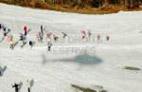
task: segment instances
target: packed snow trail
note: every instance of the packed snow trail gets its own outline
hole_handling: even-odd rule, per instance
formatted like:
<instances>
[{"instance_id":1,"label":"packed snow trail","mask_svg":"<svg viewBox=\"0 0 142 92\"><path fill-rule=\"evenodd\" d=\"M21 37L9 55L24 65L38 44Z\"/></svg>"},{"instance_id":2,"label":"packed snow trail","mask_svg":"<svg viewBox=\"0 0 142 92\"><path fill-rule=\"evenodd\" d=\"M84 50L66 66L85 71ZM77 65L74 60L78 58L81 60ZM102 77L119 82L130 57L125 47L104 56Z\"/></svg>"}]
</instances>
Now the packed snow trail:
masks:
<instances>
[{"instance_id":1,"label":"packed snow trail","mask_svg":"<svg viewBox=\"0 0 142 92\"><path fill-rule=\"evenodd\" d=\"M91 15L81 14L67 13L57 12L45 10L37 10L9 5L4 4L0 4L0 22L6 25L12 29L11 35L12 34L18 39L19 34L23 29L23 25L28 25L32 30L29 35L31 39L35 39L35 35L40 29L40 25L44 25L48 31L54 32L60 35L61 32L65 32L71 37L66 41L60 40L54 44L51 52L48 52L46 43L40 44L39 42L32 50L29 46L25 46L22 50L19 46L16 46L14 50L9 49L9 44L5 42L0 43L0 66L8 66L3 76L0 77L0 92L14 92L14 88L13 90L12 85L13 83L22 81L24 83L22 87L20 92L27 92L27 87L26 83L27 79L34 79L35 81L34 85L32 88L31 92L76 92L71 86L71 84L75 84L81 86L94 88L95 85L102 85L109 92L141 92L142 78L142 71L131 71L123 69L124 66L133 66L138 67L142 69L142 62L141 64L142 56L142 25L142 12L120 12L116 14L100 15ZM90 30L92 33L91 41L80 41L80 29ZM96 37L97 33L101 35L101 41L97 42ZM105 40L106 35L110 35L110 41Z\"/></svg>"}]
</instances>

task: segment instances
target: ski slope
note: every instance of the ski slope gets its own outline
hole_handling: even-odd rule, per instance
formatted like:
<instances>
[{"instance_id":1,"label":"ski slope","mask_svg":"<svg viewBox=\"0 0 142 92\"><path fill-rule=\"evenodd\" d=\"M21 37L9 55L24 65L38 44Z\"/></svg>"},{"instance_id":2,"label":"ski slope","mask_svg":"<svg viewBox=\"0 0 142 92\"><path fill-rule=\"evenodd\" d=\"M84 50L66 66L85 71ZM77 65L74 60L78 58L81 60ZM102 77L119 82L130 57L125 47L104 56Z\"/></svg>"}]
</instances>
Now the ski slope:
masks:
<instances>
[{"instance_id":1,"label":"ski slope","mask_svg":"<svg viewBox=\"0 0 142 92\"><path fill-rule=\"evenodd\" d=\"M123 69L124 66L133 66L138 67L142 69L142 62L141 64L142 56L142 11L136 12L120 12L115 14L99 15L92 15L69 13L57 12L53 11L43 10L38 10L3 4L0 4L0 22L6 25L12 29L11 35L12 33L16 38L23 29L23 25L28 25L32 30L29 35L29 39L35 40L35 35L40 29L40 25L46 26L46 30L53 32L60 36L60 32L65 32L71 37L66 40L61 39L56 43L53 44L52 52L48 52L47 49L46 43L38 43L32 50L29 46L25 46L22 50L18 45L14 50L9 49L9 43L5 42L0 43L0 65L2 66L6 65L7 68L3 76L0 77L0 92L15 92L11 85L15 82L19 82L21 81L24 83L20 91L21 92L27 92L26 79L34 79L34 85L32 88L31 92L76 92L71 86L71 84L74 84L94 89L96 85L100 85L104 87L108 92L141 92L142 88L142 71L132 71ZM91 40L85 41L80 40L80 29L91 30L92 34ZM96 41L96 37L97 33L101 35L101 41ZM110 36L110 41L106 41L105 38L106 34Z\"/></svg>"}]
</instances>

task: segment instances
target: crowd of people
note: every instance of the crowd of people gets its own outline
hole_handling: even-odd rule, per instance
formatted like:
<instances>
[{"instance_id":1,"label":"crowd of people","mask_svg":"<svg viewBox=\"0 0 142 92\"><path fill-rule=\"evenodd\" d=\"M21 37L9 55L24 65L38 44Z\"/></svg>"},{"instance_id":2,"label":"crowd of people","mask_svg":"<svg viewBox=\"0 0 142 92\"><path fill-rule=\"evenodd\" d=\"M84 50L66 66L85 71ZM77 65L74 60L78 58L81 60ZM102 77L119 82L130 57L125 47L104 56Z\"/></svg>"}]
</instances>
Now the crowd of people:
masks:
<instances>
[{"instance_id":1,"label":"crowd of people","mask_svg":"<svg viewBox=\"0 0 142 92\"><path fill-rule=\"evenodd\" d=\"M60 38L65 39L69 37L69 35L67 33L63 32L61 32L62 36L58 36L58 34L56 34L53 32L51 32L47 31L43 25L41 25L39 30L36 35L36 37L37 41L33 40L31 40L27 39L27 35L30 35L30 31L31 33L32 29L30 29L30 27L26 25L24 27L23 25L23 30L22 30L20 34L19 32L19 39L16 41L14 41L14 37L11 33L12 30L5 25L4 24L0 24L0 31L2 34L2 38L1 36L0 42L2 42L6 39L9 42L10 46L8 46L12 49L14 49L17 44L21 43L20 47L23 48L27 43L31 48L38 42L42 43L45 39L46 40L48 49L48 51L51 51L51 47L53 46L53 42L57 42ZM87 40L85 39L89 40L93 37L91 31L87 30L81 30L80 33L81 36L80 37L81 40ZM98 41L101 40L101 35L99 34L95 36L97 37L96 38ZM106 41L109 41L110 40L110 36L107 35L106 37Z\"/></svg>"},{"instance_id":2,"label":"crowd of people","mask_svg":"<svg viewBox=\"0 0 142 92\"><path fill-rule=\"evenodd\" d=\"M40 25L39 31L37 32L36 36L37 42L34 40L30 40L26 37L31 34L29 33L32 32L32 28L31 30L29 26L26 26L28 25L23 26L23 29L20 34L19 32L19 37L15 42L14 37L14 36L11 32L12 30L5 25L4 24L0 24L0 33L2 34L0 41L0 43L4 42L6 40L10 44L9 47L10 49L14 49L17 44L21 43L20 46L22 48L26 45L27 45L32 48L35 44L39 43L43 43L45 40L47 43L47 47L48 51L51 51L52 45L53 47L53 42L57 42L60 38L65 39L70 37L70 35L65 32L61 32L62 36L60 36L56 34L53 32L48 32L43 25ZM86 40L90 40L93 36L92 37L92 32L88 30L81 30L80 33L80 40L83 40L81 41L88 39ZM14 83L11 87L15 89L15 92L19 92L23 84L23 82L19 82L21 83ZM34 82L33 78L32 80L27 80L26 82L29 86L27 88L27 92L31 92L31 89L34 83ZM3 76L4 73L7 68L7 66L1 67L0 65L0 76ZM101 40L101 35L99 34L95 36L98 41ZM105 36L106 41L109 41L110 40L110 36L106 35L108 36Z\"/></svg>"}]
</instances>

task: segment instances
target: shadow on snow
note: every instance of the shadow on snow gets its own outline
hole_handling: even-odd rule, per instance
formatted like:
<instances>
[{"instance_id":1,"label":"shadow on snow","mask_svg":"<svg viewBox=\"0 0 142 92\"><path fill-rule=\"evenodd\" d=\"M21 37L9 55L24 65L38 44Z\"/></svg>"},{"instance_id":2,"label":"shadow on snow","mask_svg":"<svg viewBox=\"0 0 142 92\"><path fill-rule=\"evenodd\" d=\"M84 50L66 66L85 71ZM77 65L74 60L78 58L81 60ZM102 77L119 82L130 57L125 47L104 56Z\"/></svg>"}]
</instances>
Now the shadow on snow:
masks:
<instances>
[{"instance_id":1,"label":"shadow on snow","mask_svg":"<svg viewBox=\"0 0 142 92\"><path fill-rule=\"evenodd\" d=\"M53 59L50 58L49 60L44 53L42 56L42 63L43 65L46 64L46 63L51 61L52 62L70 62L77 63L83 65L94 65L102 63L104 61L102 59L95 55L90 55L86 53L82 54L80 54L72 58L68 58L58 59L51 58Z\"/></svg>"}]
</instances>

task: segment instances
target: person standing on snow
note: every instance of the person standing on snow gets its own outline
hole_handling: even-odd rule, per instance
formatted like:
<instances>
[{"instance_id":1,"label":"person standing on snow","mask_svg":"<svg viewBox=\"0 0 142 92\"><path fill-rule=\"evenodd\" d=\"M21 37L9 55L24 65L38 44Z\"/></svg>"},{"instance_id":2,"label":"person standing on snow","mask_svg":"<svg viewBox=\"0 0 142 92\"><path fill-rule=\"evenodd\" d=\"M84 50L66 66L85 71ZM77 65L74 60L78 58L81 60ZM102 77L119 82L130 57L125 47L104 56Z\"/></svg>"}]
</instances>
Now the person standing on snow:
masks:
<instances>
[{"instance_id":1,"label":"person standing on snow","mask_svg":"<svg viewBox=\"0 0 142 92\"><path fill-rule=\"evenodd\" d=\"M106 40L109 41L110 39L110 37L108 36L106 36Z\"/></svg>"},{"instance_id":2,"label":"person standing on snow","mask_svg":"<svg viewBox=\"0 0 142 92\"><path fill-rule=\"evenodd\" d=\"M61 32L63 35L64 40L67 36L68 35L64 32Z\"/></svg>"},{"instance_id":3,"label":"person standing on snow","mask_svg":"<svg viewBox=\"0 0 142 92\"><path fill-rule=\"evenodd\" d=\"M51 32L47 32L46 37L46 38L51 40L51 36L54 34Z\"/></svg>"},{"instance_id":4,"label":"person standing on snow","mask_svg":"<svg viewBox=\"0 0 142 92\"><path fill-rule=\"evenodd\" d=\"M44 33L44 29L42 24L40 27L40 32L38 32L36 36L39 42L42 42L43 41Z\"/></svg>"},{"instance_id":5,"label":"person standing on snow","mask_svg":"<svg viewBox=\"0 0 142 92\"><path fill-rule=\"evenodd\" d=\"M97 36L97 41L100 41L100 37L101 38L99 33Z\"/></svg>"},{"instance_id":6,"label":"person standing on snow","mask_svg":"<svg viewBox=\"0 0 142 92\"><path fill-rule=\"evenodd\" d=\"M32 48L34 46L35 42L31 40L29 42L29 46Z\"/></svg>"},{"instance_id":7,"label":"person standing on snow","mask_svg":"<svg viewBox=\"0 0 142 92\"><path fill-rule=\"evenodd\" d=\"M87 32L88 36L89 40L90 40L92 33L89 31Z\"/></svg>"},{"instance_id":8,"label":"person standing on snow","mask_svg":"<svg viewBox=\"0 0 142 92\"><path fill-rule=\"evenodd\" d=\"M27 26L24 26L24 35L26 36L28 32L28 30Z\"/></svg>"},{"instance_id":9,"label":"person standing on snow","mask_svg":"<svg viewBox=\"0 0 142 92\"><path fill-rule=\"evenodd\" d=\"M44 35L44 28L42 24L40 28L41 30L41 34Z\"/></svg>"},{"instance_id":10,"label":"person standing on snow","mask_svg":"<svg viewBox=\"0 0 142 92\"><path fill-rule=\"evenodd\" d=\"M30 82L31 81L27 80L27 88L28 92L31 92L31 87Z\"/></svg>"},{"instance_id":11,"label":"person standing on snow","mask_svg":"<svg viewBox=\"0 0 142 92\"><path fill-rule=\"evenodd\" d=\"M0 76L4 75L3 74L2 71L3 73L1 65L0 67Z\"/></svg>"},{"instance_id":12,"label":"person standing on snow","mask_svg":"<svg viewBox=\"0 0 142 92\"><path fill-rule=\"evenodd\" d=\"M20 33L20 37L19 40L22 41L26 39L26 36L24 34Z\"/></svg>"},{"instance_id":13,"label":"person standing on snow","mask_svg":"<svg viewBox=\"0 0 142 92\"><path fill-rule=\"evenodd\" d=\"M20 33L20 36L19 41L23 42L22 43L21 48L23 48L27 43L27 35L29 31L30 33L30 28L29 30L27 26L24 26L24 33Z\"/></svg>"},{"instance_id":14,"label":"person standing on snow","mask_svg":"<svg viewBox=\"0 0 142 92\"><path fill-rule=\"evenodd\" d=\"M13 86L12 84L12 88L15 88L15 92L19 92L20 88L20 84L16 83L15 82Z\"/></svg>"},{"instance_id":15,"label":"person standing on snow","mask_svg":"<svg viewBox=\"0 0 142 92\"><path fill-rule=\"evenodd\" d=\"M4 25L3 27L3 31L6 31L6 27Z\"/></svg>"},{"instance_id":16,"label":"person standing on snow","mask_svg":"<svg viewBox=\"0 0 142 92\"><path fill-rule=\"evenodd\" d=\"M47 39L47 41L48 51L51 51L51 48L53 44L52 45L51 39Z\"/></svg>"},{"instance_id":17,"label":"person standing on snow","mask_svg":"<svg viewBox=\"0 0 142 92\"><path fill-rule=\"evenodd\" d=\"M32 88L34 84L34 80L33 79L31 80L27 80L27 88L28 92L31 92L31 88Z\"/></svg>"},{"instance_id":18,"label":"person standing on snow","mask_svg":"<svg viewBox=\"0 0 142 92\"><path fill-rule=\"evenodd\" d=\"M60 38L56 35L54 34L53 34L53 38L55 42Z\"/></svg>"},{"instance_id":19,"label":"person standing on snow","mask_svg":"<svg viewBox=\"0 0 142 92\"><path fill-rule=\"evenodd\" d=\"M2 70L0 69L0 76L4 75L2 74ZM0 67L1 68L1 67Z\"/></svg>"},{"instance_id":20,"label":"person standing on snow","mask_svg":"<svg viewBox=\"0 0 142 92\"><path fill-rule=\"evenodd\" d=\"M43 40L43 34L40 32L38 32L36 36L39 42L42 42Z\"/></svg>"},{"instance_id":21,"label":"person standing on snow","mask_svg":"<svg viewBox=\"0 0 142 92\"><path fill-rule=\"evenodd\" d=\"M27 26L24 26L23 30L24 28L24 33L23 33L26 37L27 35L31 30L30 29L30 28L27 27Z\"/></svg>"},{"instance_id":22,"label":"person standing on snow","mask_svg":"<svg viewBox=\"0 0 142 92\"><path fill-rule=\"evenodd\" d=\"M86 33L83 29L81 32L81 39L85 39L86 37Z\"/></svg>"},{"instance_id":23,"label":"person standing on snow","mask_svg":"<svg viewBox=\"0 0 142 92\"><path fill-rule=\"evenodd\" d=\"M23 45L26 45L27 41L26 40L26 35L25 35L21 33L20 32L20 37L19 41L23 42L22 43L21 48L25 46Z\"/></svg>"},{"instance_id":24,"label":"person standing on snow","mask_svg":"<svg viewBox=\"0 0 142 92\"><path fill-rule=\"evenodd\" d=\"M2 42L8 34L10 31L11 33L11 29L6 29L6 27L3 27L3 36L0 42Z\"/></svg>"},{"instance_id":25,"label":"person standing on snow","mask_svg":"<svg viewBox=\"0 0 142 92\"><path fill-rule=\"evenodd\" d=\"M6 28L3 32L3 35L5 38L10 31L11 33L11 29L7 29L6 31Z\"/></svg>"},{"instance_id":26,"label":"person standing on snow","mask_svg":"<svg viewBox=\"0 0 142 92\"><path fill-rule=\"evenodd\" d=\"M0 23L0 31L4 31L4 25Z\"/></svg>"},{"instance_id":27,"label":"person standing on snow","mask_svg":"<svg viewBox=\"0 0 142 92\"><path fill-rule=\"evenodd\" d=\"M13 49L14 49L14 44L13 39L13 35L9 35L8 34L7 39L10 44L10 48Z\"/></svg>"},{"instance_id":28,"label":"person standing on snow","mask_svg":"<svg viewBox=\"0 0 142 92\"><path fill-rule=\"evenodd\" d=\"M2 28L2 24L0 24L0 31Z\"/></svg>"}]
</instances>

